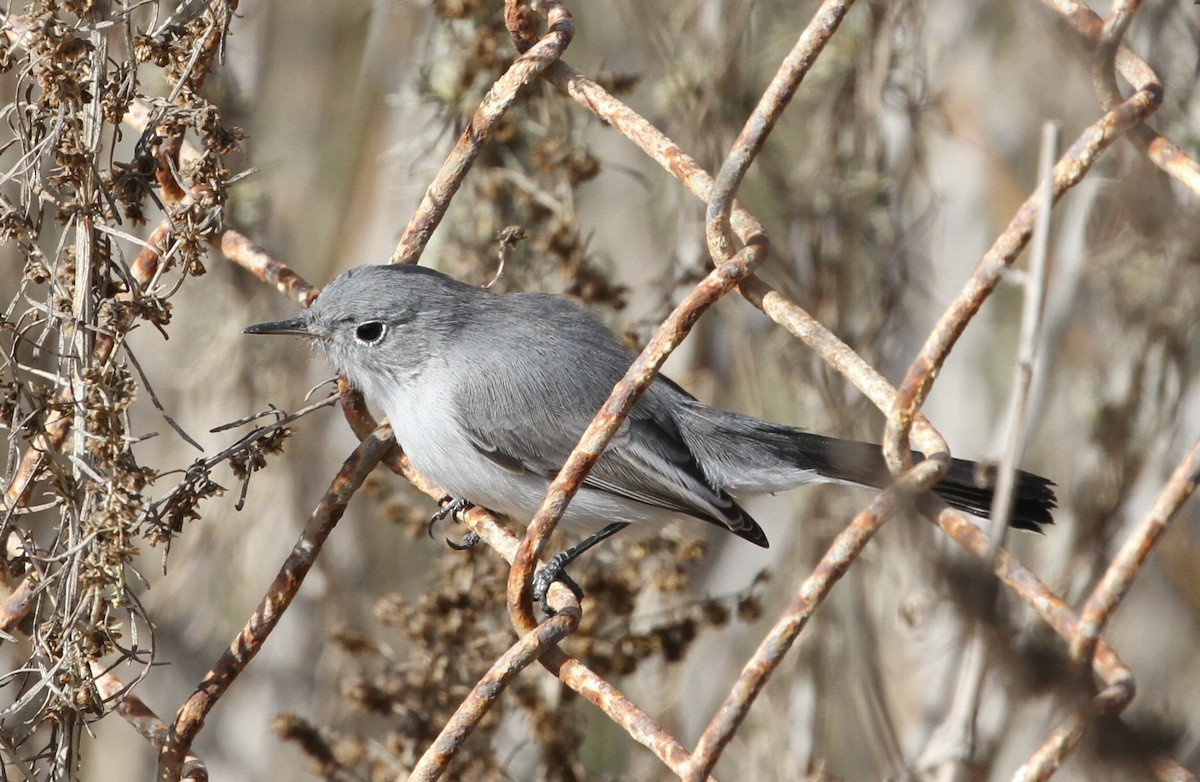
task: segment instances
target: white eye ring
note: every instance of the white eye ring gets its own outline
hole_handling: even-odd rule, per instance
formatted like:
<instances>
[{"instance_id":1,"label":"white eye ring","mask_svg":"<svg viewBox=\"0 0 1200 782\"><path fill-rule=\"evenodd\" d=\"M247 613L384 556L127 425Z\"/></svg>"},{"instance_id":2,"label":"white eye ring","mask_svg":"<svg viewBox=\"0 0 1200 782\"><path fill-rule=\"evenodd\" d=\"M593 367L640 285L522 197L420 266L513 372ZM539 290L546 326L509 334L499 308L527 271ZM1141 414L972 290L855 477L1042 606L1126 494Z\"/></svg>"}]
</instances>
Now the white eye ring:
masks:
<instances>
[{"instance_id":1,"label":"white eye ring","mask_svg":"<svg viewBox=\"0 0 1200 782\"><path fill-rule=\"evenodd\" d=\"M387 330L387 324L380 321L367 321L358 325L355 330L355 336L358 341L365 344L375 344L382 340Z\"/></svg>"}]
</instances>

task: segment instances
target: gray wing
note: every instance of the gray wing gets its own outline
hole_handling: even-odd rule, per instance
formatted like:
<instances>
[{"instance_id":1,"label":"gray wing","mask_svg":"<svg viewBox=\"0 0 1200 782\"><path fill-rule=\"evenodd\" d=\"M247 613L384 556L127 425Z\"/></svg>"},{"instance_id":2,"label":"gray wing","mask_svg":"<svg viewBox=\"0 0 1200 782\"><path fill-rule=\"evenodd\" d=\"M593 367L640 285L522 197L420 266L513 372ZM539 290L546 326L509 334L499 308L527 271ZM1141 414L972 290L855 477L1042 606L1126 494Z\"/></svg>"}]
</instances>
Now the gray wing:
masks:
<instances>
[{"instance_id":1,"label":"gray wing","mask_svg":"<svg viewBox=\"0 0 1200 782\"><path fill-rule=\"evenodd\" d=\"M581 345L569 339L543 346L527 343L521 349L472 365L470 382L455 383L455 406L459 422L477 450L502 468L514 473L528 472L553 480L630 360L620 346L604 344ZM658 382L637 405L585 480L584 485L616 496L689 515L722 526L759 545L766 546L765 534L725 491L711 485L698 461L686 444L669 410L673 388Z\"/></svg>"}]
</instances>

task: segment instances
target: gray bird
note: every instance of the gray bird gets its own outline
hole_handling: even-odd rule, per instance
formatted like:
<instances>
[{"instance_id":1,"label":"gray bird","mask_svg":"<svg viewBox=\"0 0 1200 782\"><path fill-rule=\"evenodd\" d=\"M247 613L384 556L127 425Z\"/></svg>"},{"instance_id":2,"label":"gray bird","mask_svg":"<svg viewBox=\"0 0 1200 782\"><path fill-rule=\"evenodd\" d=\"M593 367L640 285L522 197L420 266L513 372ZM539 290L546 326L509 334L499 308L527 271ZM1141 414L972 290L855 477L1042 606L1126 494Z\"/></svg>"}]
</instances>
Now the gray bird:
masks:
<instances>
[{"instance_id":1,"label":"gray bird","mask_svg":"<svg viewBox=\"0 0 1200 782\"><path fill-rule=\"evenodd\" d=\"M299 319L247 327L249 334L292 334L313 338L339 373L381 406L414 466L456 498L525 522L535 515L550 483L634 357L599 320L564 297L535 293L500 294L468 285L436 271L412 265L354 267L333 280ZM764 548L769 544L763 529L736 501L735 496L771 493L818 481L878 488L891 482L878 445L818 435L705 405L663 376L646 390L566 510L562 525L594 534L555 558L536 584L539 600L566 563L630 523L659 522L684 515L710 522ZM948 474L934 489L950 506L988 517L994 488L976 483L983 472L975 462L955 459ZM1010 525L1034 531L1051 522L1056 501L1050 480L1020 471Z\"/></svg>"}]
</instances>

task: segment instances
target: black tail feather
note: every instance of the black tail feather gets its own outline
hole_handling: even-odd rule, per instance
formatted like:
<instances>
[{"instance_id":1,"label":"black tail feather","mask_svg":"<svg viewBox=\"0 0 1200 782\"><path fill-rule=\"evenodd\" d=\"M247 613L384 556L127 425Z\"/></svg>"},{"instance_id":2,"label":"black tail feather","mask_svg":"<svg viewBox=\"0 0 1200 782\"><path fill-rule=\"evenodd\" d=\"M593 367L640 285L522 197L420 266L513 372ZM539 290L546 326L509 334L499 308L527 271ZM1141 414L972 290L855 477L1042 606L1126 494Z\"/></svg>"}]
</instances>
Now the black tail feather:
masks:
<instances>
[{"instance_id":1,"label":"black tail feather","mask_svg":"<svg viewBox=\"0 0 1200 782\"><path fill-rule=\"evenodd\" d=\"M878 445L837 439L806 433L792 432L791 455L798 465L831 479L851 482L876 488L886 486L891 480ZM991 506L995 490L995 471L973 461L954 459L946 476L932 490L953 507L986 518L991 517ZM1053 524L1052 511L1058 506L1053 482L1042 476L1019 470L1009 522L1010 527L1040 532L1043 526ZM925 457L913 451L913 461L920 461Z\"/></svg>"},{"instance_id":2,"label":"black tail feather","mask_svg":"<svg viewBox=\"0 0 1200 782\"><path fill-rule=\"evenodd\" d=\"M681 435L708 475L709 481L733 494L755 494L789 489L811 480L812 473L831 480L882 489L893 481L878 444L828 437L704 405L693 400L680 407L677 423ZM995 487L995 471L973 461L954 459L946 476L932 490L953 507L985 518L990 516ZM1044 477L1018 470L1013 504L1009 519L1010 527L1035 531L1053 523L1052 511L1058 506L1052 482ZM914 462L925 457L913 451Z\"/></svg>"},{"instance_id":3,"label":"black tail feather","mask_svg":"<svg viewBox=\"0 0 1200 782\"><path fill-rule=\"evenodd\" d=\"M987 518L991 518L991 508L995 491L994 482L995 469L990 470L975 462L954 459L947 475L932 490L953 507ZM1009 527L1041 532L1043 525L1053 525L1052 510L1058 506L1053 484L1049 479L1024 471L1018 471L1013 503L1009 518ZM918 454L914 454L914 459L924 458Z\"/></svg>"}]
</instances>

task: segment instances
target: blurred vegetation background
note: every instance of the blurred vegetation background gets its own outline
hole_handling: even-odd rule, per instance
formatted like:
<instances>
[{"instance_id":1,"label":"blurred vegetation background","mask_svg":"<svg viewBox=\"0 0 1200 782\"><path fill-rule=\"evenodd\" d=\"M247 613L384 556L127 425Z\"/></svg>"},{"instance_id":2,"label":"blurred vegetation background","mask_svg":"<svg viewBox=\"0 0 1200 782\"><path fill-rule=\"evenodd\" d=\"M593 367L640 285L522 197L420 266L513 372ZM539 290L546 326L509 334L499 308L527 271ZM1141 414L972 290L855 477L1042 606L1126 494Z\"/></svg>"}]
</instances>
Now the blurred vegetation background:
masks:
<instances>
[{"instance_id":1,"label":"blurred vegetation background","mask_svg":"<svg viewBox=\"0 0 1200 782\"><path fill-rule=\"evenodd\" d=\"M773 238L763 274L896 382L945 306L1034 185L1040 124L1057 118L1068 142L1098 116L1085 45L1042 4L864 0L855 6L786 111L738 195ZM152 405L147 382L178 426L214 455L241 435L213 429L272 406L295 411L331 372L302 345L241 336L245 325L295 314L277 292L198 245L204 276L181 264L158 282L170 321L130 329L116 355L132 401L111 434L121 464L146 470L147 485L89 546L120 532L132 558L52 579L99 583L110 635L141 652L113 670L168 720L255 608L315 503L356 441L335 408L310 414L246 486L223 464L211 476L228 491L198 503L197 518L169 531L152 512L199 456ZM229 20L221 61L194 99L244 134L209 170L224 219L318 286L351 265L384 262L431 179L488 87L515 56L496 0L261 1L243 3ZM1200 202L1121 141L1055 209L1048 299L1024 468L1053 478L1062 506L1047 535L1013 534L1010 548L1072 605L1086 595L1200 430L1197 332L1200 297ZM214 710L195 747L215 779L390 779L403 774L512 636L502 598L506 570L489 550L456 553L423 533L434 503L381 469L356 498L273 637ZM978 599L952 544L919 517L894 519L823 605L716 769L719 779L919 779L941 759L931 740L948 709ZM540 81L504 119L424 255L423 262L480 284L496 271L496 233L513 224L525 229L501 285L577 295L637 346L707 268L702 205L624 139ZM588 595L584 632L567 644L691 746L779 610L868 493L819 486L749 503L773 541L766 552L696 523L613 544L575 566ZM768 0L571 3L578 31L564 59L610 88L713 171L816 5ZM11 39L5 62L4 243L6 475L11 477L65 366L58 353L74 339L55 318L71 263L71 165L29 142L35 120L54 133L55 107L37 98L50 82ZM1136 673L1138 693L1122 728L1095 725L1058 780L1147 778L1138 754L1153 746L1200 771L1200 509L1187 504L1105 636ZM0 738L6 778L75 778L112 781L153 776L155 754L109 707L70 705L86 648L73 648L71 621L52 632L62 593L47 588L24 627L0 645ZM841 378L749 305L733 296L716 306L668 365L667 373L705 401L823 433L879 441L883 418ZM541 670L529 670L504 697L447 778L537 780L673 778L650 754ZM988 625L992 659L980 706L973 780L1006 780L1078 702L1062 643L1019 603L1004 597ZM990 299L949 359L925 411L961 458L1000 457L1021 301L1014 285ZM1200 17L1193 3L1162 3L1142 9L1126 39L1164 81L1166 99L1152 124L1194 156L1200 146ZM74 486L65 461L3 530L61 554ZM149 36L173 4L147 2L105 33L114 64L140 51L134 92L165 97L173 84L126 30ZM12 19L51 15L86 32L89 3L35 3L9 10ZM138 133L108 129L97 169L133 159ZM148 224L112 217L110 225L144 239L163 213L146 199ZM131 263L140 248L130 238L110 233L112 266ZM183 3L176 20L205 29L204 4ZM96 648L110 664L122 654L102 637Z\"/></svg>"}]
</instances>

